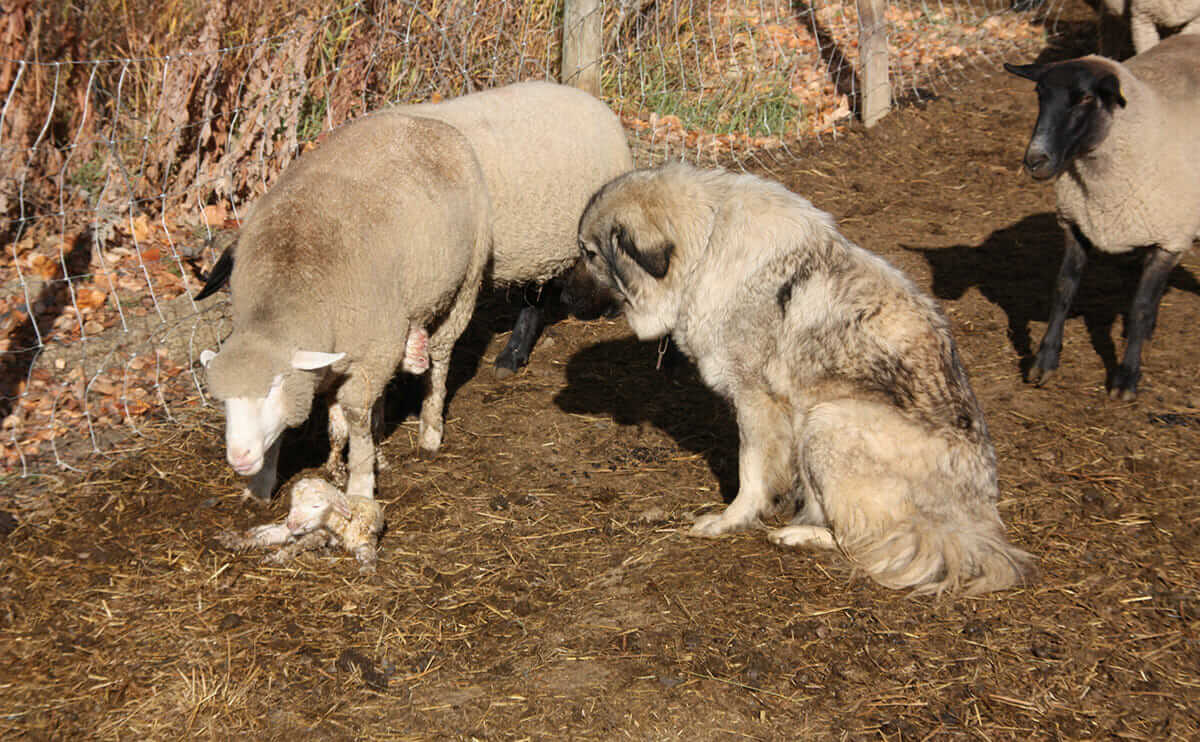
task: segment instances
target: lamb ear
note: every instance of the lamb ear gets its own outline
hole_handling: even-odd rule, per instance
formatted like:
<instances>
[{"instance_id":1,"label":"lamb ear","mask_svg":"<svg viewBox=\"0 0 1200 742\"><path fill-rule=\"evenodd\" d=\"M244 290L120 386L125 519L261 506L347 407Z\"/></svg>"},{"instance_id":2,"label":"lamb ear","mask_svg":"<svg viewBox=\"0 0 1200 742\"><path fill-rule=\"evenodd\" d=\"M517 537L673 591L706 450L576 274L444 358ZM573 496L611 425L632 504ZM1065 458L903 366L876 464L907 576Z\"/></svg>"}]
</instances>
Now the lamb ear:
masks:
<instances>
[{"instance_id":1,"label":"lamb ear","mask_svg":"<svg viewBox=\"0 0 1200 742\"><path fill-rule=\"evenodd\" d=\"M1005 63L1003 68L1011 74L1037 82L1041 76L1044 66L1039 64L1016 65Z\"/></svg>"},{"instance_id":2,"label":"lamb ear","mask_svg":"<svg viewBox=\"0 0 1200 742\"><path fill-rule=\"evenodd\" d=\"M205 349L200 352L199 360L204 368L208 368L210 364L217 354L213 351L209 349Z\"/></svg>"},{"instance_id":3,"label":"lamb ear","mask_svg":"<svg viewBox=\"0 0 1200 742\"><path fill-rule=\"evenodd\" d=\"M346 353L328 353L316 351L296 350L292 357L291 364L294 369L303 370L316 370L328 367L345 357Z\"/></svg>"},{"instance_id":4,"label":"lamb ear","mask_svg":"<svg viewBox=\"0 0 1200 742\"><path fill-rule=\"evenodd\" d=\"M1126 107L1126 101L1121 92L1119 80L1115 74L1109 74L1102 78L1096 85L1096 90L1101 100L1107 108L1112 108L1114 104L1122 107Z\"/></svg>"},{"instance_id":5,"label":"lamb ear","mask_svg":"<svg viewBox=\"0 0 1200 742\"><path fill-rule=\"evenodd\" d=\"M331 498L331 506L334 512L347 519L351 518L351 513L347 497L343 492L339 491Z\"/></svg>"}]
</instances>

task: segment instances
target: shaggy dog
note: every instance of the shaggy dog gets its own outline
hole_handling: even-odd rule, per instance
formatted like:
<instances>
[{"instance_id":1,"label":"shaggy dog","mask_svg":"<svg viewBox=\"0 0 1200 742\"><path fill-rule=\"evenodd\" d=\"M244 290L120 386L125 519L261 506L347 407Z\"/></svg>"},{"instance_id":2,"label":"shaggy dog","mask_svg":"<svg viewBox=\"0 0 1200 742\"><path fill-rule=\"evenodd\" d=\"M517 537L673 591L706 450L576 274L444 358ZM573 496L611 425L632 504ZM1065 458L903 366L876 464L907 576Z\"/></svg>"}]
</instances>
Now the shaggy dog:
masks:
<instances>
[{"instance_id":1,"label":"shaggy dog","mask_svg":"<svg viewBox=\"0 0 1200 742\"><path fill-rule=\"evenodd\" d=\"M953 588L976 594L1015 585L1025 576L1032 557L1007 543L998 511L995 457L981 409L972 392L945 319L933 301L888 263L844 238L830 216L777 183L752 176L673 164L617 177L593 196L580 221L580 246L594 279L620 296L628 323L642 341L670 336L696 364L704 382L734 405L740 436L738 495L723 512L696 519L691 534L712 537L748 528L785 504L797 506L793 522L768 534L775 544L838 548L884 586L934 593Z\"/></svg>"}]
</instances>

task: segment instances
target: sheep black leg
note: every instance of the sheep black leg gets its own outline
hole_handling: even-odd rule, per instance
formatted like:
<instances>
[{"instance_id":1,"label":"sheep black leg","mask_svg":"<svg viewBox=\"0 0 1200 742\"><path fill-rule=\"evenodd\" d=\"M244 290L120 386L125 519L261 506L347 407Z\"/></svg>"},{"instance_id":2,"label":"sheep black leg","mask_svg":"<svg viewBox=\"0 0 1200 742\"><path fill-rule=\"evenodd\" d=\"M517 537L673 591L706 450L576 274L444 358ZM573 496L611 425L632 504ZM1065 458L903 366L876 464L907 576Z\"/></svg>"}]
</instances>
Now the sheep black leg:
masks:
<instances>
[{"instance_id":1,"label":"sheep black leg","mask_svg":"<svg viewBox=\"0 0 1200 742\"><path fill-rule=\"evenodd\" d=\"M1065 252L1052 293L1048 325L1036 355L1033 366L1029 369L1026 380L1038 386L1043 385L1058 368L1065 322L1077 290L1092 247L1090 243L1073 224L1065 229Z\"/></svg>"},{"instance_id":2,"label":"sheep black leg","mask_svg":"<svg viewBox=\"0 0 1200 742\"><path fill-rule=\"evenodd\" d=\"M1127 401L1135 399L1137 395L1137 388L1141 373L1140 362L1143 345L1151 336L1155 327L1158 310L1170 274L1182 258L1182 252L1171 252L1155 247L1147 255L1131 309L1126 319L1127 344L1124 357L1114 374L1109 390L1109 398Z\"/></svg>"},{"instance_id":3,"label":"sheep black leg","mask_svg":"<svg viewBox=\"0 0 1200 742\"><path fill-rule=\"evenodd\" d=\"M531 351L544 326L544 315L541 299L535 304L526 306L521 309L506 347L497 357L494 364L494 373L499 378L505 378L514 374L528 363Z\"/></svg>"}]
</instances>

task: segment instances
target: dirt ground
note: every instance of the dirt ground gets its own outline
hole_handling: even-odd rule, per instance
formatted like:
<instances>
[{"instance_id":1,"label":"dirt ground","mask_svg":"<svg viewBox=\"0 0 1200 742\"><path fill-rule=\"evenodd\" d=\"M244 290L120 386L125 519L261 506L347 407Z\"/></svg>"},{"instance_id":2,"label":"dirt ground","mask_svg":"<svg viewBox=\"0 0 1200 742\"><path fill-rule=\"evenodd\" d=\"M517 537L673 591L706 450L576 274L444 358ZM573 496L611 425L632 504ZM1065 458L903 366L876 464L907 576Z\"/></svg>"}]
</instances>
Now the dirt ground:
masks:
<instances>
[{"instance_id":1,"label":"dirt ground","mask_svg":"<svg viewBox=\"0 0 1200 742\"><path fill-rule=\"evenodd\" d=\"M1012 540L1037 556L1039 572L1027 587L978 598L912 598L871 583L839 556L777 549L758 531L709 542L683 536L692 515L721 507L736 489L737 433L729 412L686 365L656 371L656 346L637 342L621 320L560 320L549 328L524 373L498 382L489 369L514 313L501 301L486 302L455 355L445 448L433 461L414 457L415 422L404 420L412 389L394 390L378 494L388 521L378 575L360 578L352 557L312 552L283 569L217 547L215 533L282 517L286 502L255 508L234 496L240 485L223 460L221 416L212 410L130 458L105 462L81 479L9 481L10 492L43 505L0 514L0 735L32 738L481 739L1200 739L1200 356L1194 331L1200 312L1200 255L1194 250L1172 277L1137 402L1110 402L1102 390L1122 345L1121 328L1138 267L1128 259L1091 265L1067 331L1061 372L1043 389L1019 380L1046 321L1049 288L1062 252L1051 191L1019 170L1036 109L1031 84L994 72L957 82L940 97L761 168L834 214L847 235L887 257L935 295L949 316L997 446L1003 516ZM321 428L315 423L289 439L288 478L323 460Z\"/></svg>"}]
</instances>

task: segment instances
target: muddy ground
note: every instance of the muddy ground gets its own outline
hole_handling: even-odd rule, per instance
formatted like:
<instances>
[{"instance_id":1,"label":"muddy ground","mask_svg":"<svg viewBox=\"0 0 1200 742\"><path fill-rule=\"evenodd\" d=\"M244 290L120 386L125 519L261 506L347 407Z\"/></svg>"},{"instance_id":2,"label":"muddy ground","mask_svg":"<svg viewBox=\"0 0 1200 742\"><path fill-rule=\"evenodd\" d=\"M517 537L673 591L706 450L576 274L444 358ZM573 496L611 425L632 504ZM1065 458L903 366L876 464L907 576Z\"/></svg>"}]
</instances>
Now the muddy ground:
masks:
<instances>
[{"instance_id":1,"label":"muddy ground","mask_svg":"<svg viewBox=\"0 0 1200 742\"><path fill-rule=\"evenodd\" d=\"M16 507L0 517L0 735L36 738L477 739L1200 739L1200 348L1200 257L1195 250L1173 276L1136 403L1110 402L1103 387L1122 346L1122 321L1138 269L1135 262L1108 259L1091 266L1066 333L1062 371L1043 389L1023 385L1020 374L1045 326L1049 287L1062 252L1050 187L1032 183L1018 167L1035 108L1031 84L994 73L958 81L935 100L898 111L869 133L858 130L759 167L833 213L847 234L896 263L938 298L951 320L998 449L1003 514L1012 540L1037 556L1039 572L1027 587L978 598L911 598L868 581L839 556L779 549L759 531L710 542L682 536L692 515L717 509L735 490L737 438L731 415L686 366L656 371L656 347L635 341L622 321L561 320L550 327L523 374L498 382L489 369L513 314L501 301L486 302L455 356L445 447L435 460L418 460L404 387L392 394L386 451L392 465L378 480L388 522L377 576L360 577L350 556L314 552L283 569L219 549L213 534L282 516L284 501L256 508L236 498L239 483L222 460L222 420L215 410L172 430L134 457L101 463L82 479L8 480ZM319 424L290 437L289 478L324 457Z\"/></svg>"}]
</instances>

